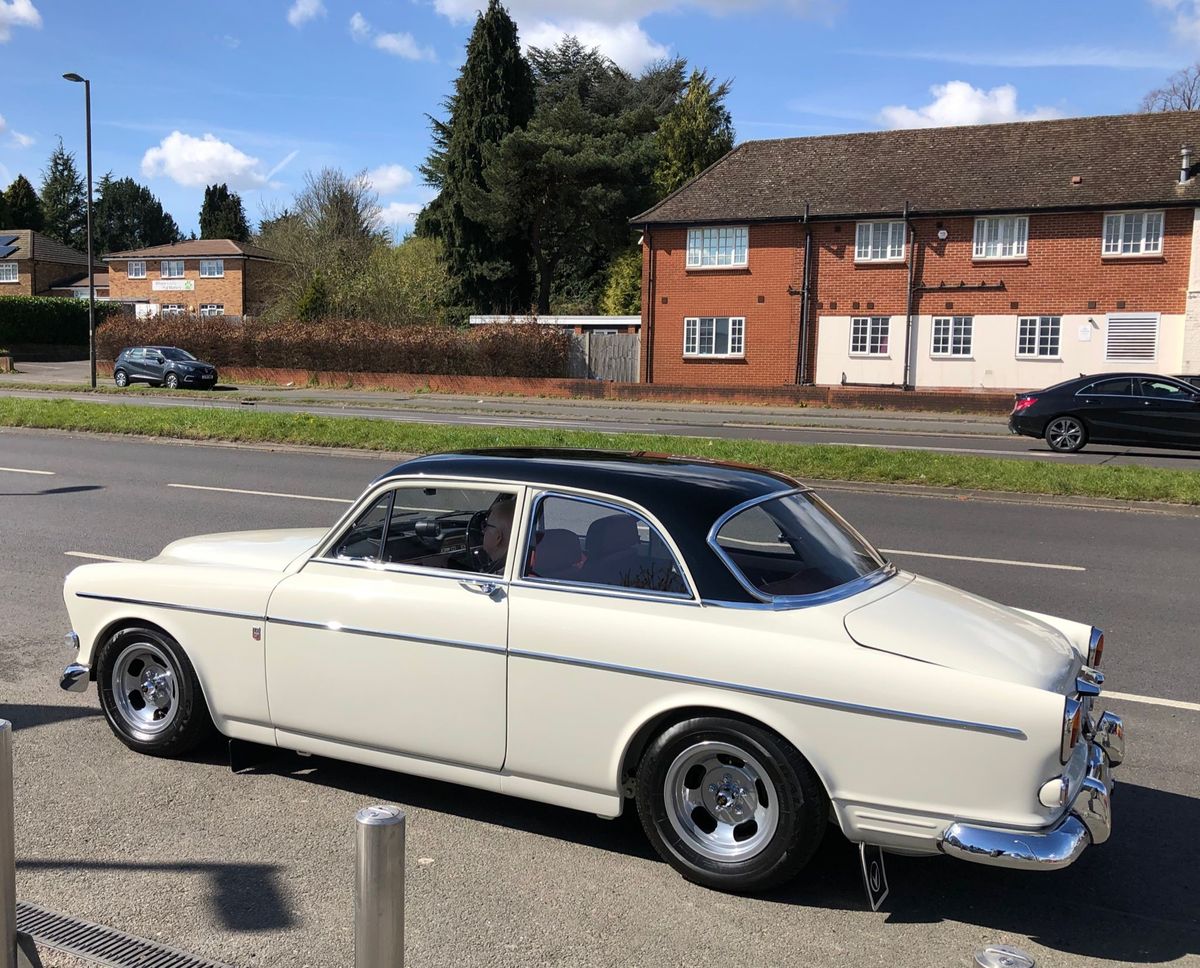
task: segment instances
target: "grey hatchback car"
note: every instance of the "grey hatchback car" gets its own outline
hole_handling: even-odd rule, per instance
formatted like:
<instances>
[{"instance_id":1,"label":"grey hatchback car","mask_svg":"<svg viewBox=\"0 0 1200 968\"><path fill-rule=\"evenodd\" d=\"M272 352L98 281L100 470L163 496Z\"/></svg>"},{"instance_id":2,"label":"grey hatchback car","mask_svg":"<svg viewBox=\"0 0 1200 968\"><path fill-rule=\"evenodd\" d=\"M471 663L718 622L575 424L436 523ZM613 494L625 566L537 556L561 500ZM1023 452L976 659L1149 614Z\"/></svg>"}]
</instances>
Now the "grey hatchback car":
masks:
<instances>
[{"instance_id":1,"label":"grey hatchback car","mask_svg":"<svg viewBox=\"0 0 1200 968\"><path fill-rule=\"evenodd\" d=\"M211 364L201 361L186 351L175 347L153 346L141 346L122 349L114 364L113 378L118 387L125 387L136 380L173 389L180 388L212 388L217 383L217 368Z\"/></svg>"}]
</instances>

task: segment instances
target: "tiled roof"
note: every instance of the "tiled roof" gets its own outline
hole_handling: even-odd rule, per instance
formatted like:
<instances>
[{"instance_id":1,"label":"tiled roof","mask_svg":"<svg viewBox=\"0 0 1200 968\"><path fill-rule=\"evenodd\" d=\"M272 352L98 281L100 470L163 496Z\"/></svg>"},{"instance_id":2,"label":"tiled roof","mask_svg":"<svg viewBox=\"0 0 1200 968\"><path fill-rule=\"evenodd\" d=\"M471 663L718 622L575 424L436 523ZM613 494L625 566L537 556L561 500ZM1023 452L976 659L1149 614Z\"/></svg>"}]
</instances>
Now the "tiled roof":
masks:
<instances>
[{"instance_id":1,"label":"tiled roof","mask_svg":"<svg viewBox=\"0 0 1200 968\"><path fill-rule=\"evenodd\" d=\"M16 241L12 244L17 247L6 259L12 261L33 259L40 261L67 264L76 264L86 268L88 263L86 255L39 232L29 230L0 228L0 237L17 236Z\"/></svg>"},{"instance_id":2,"label":"tiled roof","mask_svg":"<svg viewBox=\"0 0 1200 968\"><path fill-rule=\"evenodd\" d=\"M89 278L86 272L71 275L55 281L51 284L50 289L88 289ZM95 288L107 288L109 284L109 277L107 269L97 268L95 275Z\"/></svg>"},{"instance_id":3,"label":"tiled roof","mask_svg":"<svg viewBox=\"0 0 1200 968\"><path fill-rule=\"evenodd\" d=\"M1172 112L1001 124L886 131L743 143L691 182L632 220L633 224L650 224L799 219L808 204L811 217L822 218L899 214L907 201L912 211L932 213L1024 211L1200 203L1200 112ZM1193 147L1192 179L1179 184L1180 152L1184 144Z\"/></svg>"},{"instance_id":4,"label":"tiled roof","mask_svg":"<svg viewBox=\"0 0 1200 968\"><path fill-rule=\"evenodd\" d=\"M272 260L276 258L274 253L256 246L227 239L191 240L178 243L111 253L104 256L105 260L120 259L165 258L206 258L237 257L241 256Z\"/></svg>"}]
</instances>

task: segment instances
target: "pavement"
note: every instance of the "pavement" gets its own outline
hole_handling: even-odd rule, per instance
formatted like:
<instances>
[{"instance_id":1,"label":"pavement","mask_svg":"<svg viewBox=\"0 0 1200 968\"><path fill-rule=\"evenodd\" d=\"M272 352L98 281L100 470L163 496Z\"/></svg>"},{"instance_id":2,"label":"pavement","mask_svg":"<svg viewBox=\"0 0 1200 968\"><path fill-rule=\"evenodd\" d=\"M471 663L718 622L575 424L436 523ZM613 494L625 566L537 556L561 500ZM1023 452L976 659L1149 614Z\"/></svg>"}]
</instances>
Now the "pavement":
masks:
<instances>
[{"instance_id":1,"label":"pavement","mask_svg":"<svg viewBox=\"0 0 1200 968\"><path fill-rule=\"evenodd\" d=\"M177 537L212 531L330 524L344 505L310 498L352 499L390 463L388 457L142 441L0 429L0 615L0 715L15 722L18 895L23 899L237 966L345 966L352 961L353 813L370 802L397 802L408 814L408 965L413 966L689 966L729 961L757 965L970 966L972 952L988 943L1015 943L1045 966L1200 965L1200 701L1195 644L1196 562L1200 517L1160 510L1155 513L822 484L822 494L901 565L1003 602L1095 623L1107 630L1108 705L1127 719L1130 755L1118 772L1112 839L1060 873L1024 873L936 859L888 858L891 895L879 914L865 909L855 850L835 833L796 883L762 898L721 895L686 883L651 852L632 813L616 821L378 770L284 754L254 771L231 775L219 747L181 762L132 754L112 736L99 713L95 689L81 695L60 692L57 675L72 656L60 645L67 623L60 583L82 554L146 558Z\"/></svg>"}]
</instances>

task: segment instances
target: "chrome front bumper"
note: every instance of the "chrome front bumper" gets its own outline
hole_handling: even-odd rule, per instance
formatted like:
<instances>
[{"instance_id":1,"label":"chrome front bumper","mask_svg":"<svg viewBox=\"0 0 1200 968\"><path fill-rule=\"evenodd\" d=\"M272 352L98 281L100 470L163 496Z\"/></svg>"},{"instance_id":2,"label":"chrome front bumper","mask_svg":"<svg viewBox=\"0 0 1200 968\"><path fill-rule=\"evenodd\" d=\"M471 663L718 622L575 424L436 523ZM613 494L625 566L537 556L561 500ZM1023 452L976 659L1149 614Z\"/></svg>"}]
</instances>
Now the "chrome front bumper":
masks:
<instances>
[{"instance_id":1,"label":"chrome front bumper","mask_svg":"<svg viewBox=\"0 0 1200 968\"><path fill-rule=\"evenodd\" d=\"M1093 726L1088 737L1087 768L1079 790L1074 796L1068 812L1053 826L1036 830L1016 830L955 823L948 828L939 843L940 850L948 855L977 863L1003 867L1051 870L1065 867L1074 862L1088 845L1105 843L1111 833L1111 795L1114 785L1111 769L1123 761L1125 749L1123 720L1107 711Z\"/></svg>"},{"instance_id":2,"label":"chrome front bumper","mask_svg":"<svg viewBox=\"0 0 1200 968\"><path fill-rule=\"evenodd\" d=\"M65 668L60 680L60 687L64 690L72 692L86 692L90 677L90 668L86 664L72 663Z\"/></svg>"}]
</instances>

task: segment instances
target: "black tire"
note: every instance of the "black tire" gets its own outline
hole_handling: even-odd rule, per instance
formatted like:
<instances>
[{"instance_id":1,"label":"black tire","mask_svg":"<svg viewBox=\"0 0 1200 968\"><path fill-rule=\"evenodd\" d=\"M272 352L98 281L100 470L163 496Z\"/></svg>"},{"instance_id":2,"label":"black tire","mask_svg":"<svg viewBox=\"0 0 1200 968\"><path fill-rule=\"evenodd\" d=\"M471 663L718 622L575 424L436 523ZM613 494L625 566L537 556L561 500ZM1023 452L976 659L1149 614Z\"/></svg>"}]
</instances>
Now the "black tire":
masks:
<instances>
[{"instance_id":1,"label":"black tire","mask_svg":"<svg viewBox=\"0 0 1200 968\"><path fill-rule=\"evenodd\" d=\"M116 386L120 388L125 388L128 384L128 377L126 372L122 369L117 369L114 373L114 381Z\"/></svg>"},{"instance_id":2,"label":"black tire","mask_svg":"<svg viewBox=\"0 0 1200 968\"><path fill-rule=\"evenodd\" d=\"M1079 418L1069 415L1062 415L1052 418L1046 425L1044 437L1049 447L1057 453L1075 453L1082 449L1088 441L1088 433L1085 425Z\"/></svg>"},{"instance_id":3,"label":"black tire","mask_svg":"<svg viewBox=\"0 0 1200 968\"><path fill-rule=\"evenodd\" d=\"M822 783L800 752L789 741L754 723L723 717L698 717L668 727L648 747L637 771L637 808L644 831L658 853L688 880L718 890L737 893L760 892L789 881L809 862L824 836L830 806ZM683 833L690 826L678 811L680 799L667 788L677 789L679 776L687 787L696 771L708 768L698 763L680 773L705 747L714 751L734 749L742 752L742 757L716 753L736 777L746 779L740 770L749 769L752 776L761 766L766 783L749 788L756 807L763 807L768 790L775 793L773 829L751 854L721 860L710 855L726 849L713 843L705 855L704 830ZM697 784L701 796L718 789L709 779L722 777L707 771ZM725 827L735 832L749 824L749 820ZM735 812L744 806L742 797L730 801ZM711 813L706 820L719 828Z\"/></svg>"},{"instance_id":4,"label":"black tire","mask_svg":"<svg viewBox=\"0 0 1200 968\"><path fill-rule=\"evenodd\" d=\"M193 667L184 651L173 638L155 629L139 627L118 631L101 646L98 654L96 679L102 710L114 734L132 750L154 756L175 757L189 753L217 734ZM144 661L139 671L135 658L138 654L161 657L157 667L170 675L170 720L164 725L138 723L139 715L154 714L143 690L140 709L136 709L138 690L116 690L115 672L132 668L134 677L151 668Z\"/></svg>"},{"instance_id":5,"label":"black tire","mask_svg":"<svg viewBox=\"0 0 1200 968\"><path fill-rule=\"evenodd\" d=\"M165 387L172 390L178 389L179 385L179 377L174 373L170 373L166 375L164 382Z\"/></svg>"}]
</instances>

